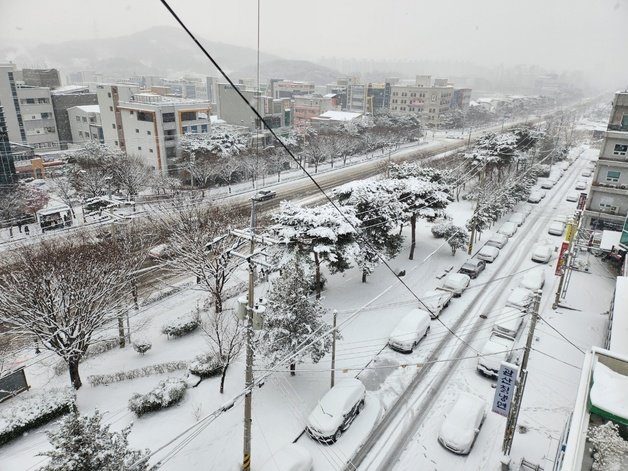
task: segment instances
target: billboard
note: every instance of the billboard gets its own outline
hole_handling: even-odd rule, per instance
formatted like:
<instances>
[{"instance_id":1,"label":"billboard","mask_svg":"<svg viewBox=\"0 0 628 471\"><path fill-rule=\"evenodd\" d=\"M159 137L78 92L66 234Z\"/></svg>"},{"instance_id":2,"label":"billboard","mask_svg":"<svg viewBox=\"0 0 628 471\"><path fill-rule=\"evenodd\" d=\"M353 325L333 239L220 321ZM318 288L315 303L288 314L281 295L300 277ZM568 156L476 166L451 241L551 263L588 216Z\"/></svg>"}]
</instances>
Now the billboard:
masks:
<instances>
[{"instance_id":1,"label":"billboard","mask_svg":"<svg viewBox=\"0 0 628 471\"><path fill-rule=\"evenodd\" d=\"M586 202L587 197L587 193L580 193L580 196L578 201L577 208L579 210L584 210Z\"/></svg>"},{"instance_id":2,"label":"billboard","mask_svg":"<svg viewBox=\"0 0 628 471\"><path fill-rule=\"evenodd\" d=\"M512 400L514 395L518 371L518 366L507 362L502 362L499 370L498 375L492 409L492 411L507 418L509 412Z\"/></svg>"},{"instance_id":3,"label":"billboard","mask_svg":"<svg viewBox=\"0 0 628 471\"><path fill-rule=\"evenodd\" d=\"M566 254L569 248L569 243L567 242L563 242L560 250L557 262L555 273L556 276L560 276L562 273L562 269L565 262Z\"/></svg>"}]
</instances>

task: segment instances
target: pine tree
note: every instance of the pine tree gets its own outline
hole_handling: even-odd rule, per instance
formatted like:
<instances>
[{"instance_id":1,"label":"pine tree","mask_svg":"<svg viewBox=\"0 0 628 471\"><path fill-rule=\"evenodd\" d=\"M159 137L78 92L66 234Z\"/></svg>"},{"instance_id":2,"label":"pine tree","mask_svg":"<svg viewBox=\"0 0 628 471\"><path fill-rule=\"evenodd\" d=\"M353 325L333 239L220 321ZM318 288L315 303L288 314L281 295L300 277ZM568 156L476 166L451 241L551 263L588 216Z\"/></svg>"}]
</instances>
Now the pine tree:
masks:
<instances>
[{"instance_id":1,"label":"pine tree","mask_svg":"<svg viewBox=\"0 0 628 471\"><path fill-rule=\"evenodd\" d=\"M290 365L290 373L294 376L296 364L303 362L308 355L315 364L330 350L332 340L331 335L321 337L330 327L321 319L325 311L319 301L308 296L309 290L308 282L303 265L305 261L302 256L296 254L293 262L282 271L283 275L274 282L268 298L268 303L264 321L264 331L259 339L258 348L265 356L271 365L300 349L313 339L317 339L306 349L293 359Z\"/></svg>"},{"instance_id":2,"label":"pine tree","mask_svg":"<svg viewBox=\"0 0 628 471\"><path fill-rule=\"evenodd\" d=\"M52 459L38 471L122 471L127 470L135 463L148 455L149 450L139 451L128 448L128 436L132 427L127 427L119 432L109 432L109 425L102 425L102 416L97 410L93 416L82 416L77 412L73 412L62 420L58 430L46 433L54 449L40 454ZM141 463L133 467L134 471L146 471L148 467L147 463Z\"/></svg>"}]
</instances>

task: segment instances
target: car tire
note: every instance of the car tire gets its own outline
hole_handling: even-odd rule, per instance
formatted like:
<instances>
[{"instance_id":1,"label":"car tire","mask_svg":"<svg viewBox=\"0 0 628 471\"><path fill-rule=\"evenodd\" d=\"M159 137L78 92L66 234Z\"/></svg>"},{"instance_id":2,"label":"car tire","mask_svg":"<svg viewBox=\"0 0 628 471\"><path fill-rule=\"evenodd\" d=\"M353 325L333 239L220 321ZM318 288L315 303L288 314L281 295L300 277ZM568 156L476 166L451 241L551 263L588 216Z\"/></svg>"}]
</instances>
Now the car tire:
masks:
<instances>
[{"instance_id":1,"label":"car tire","mask_svg":"<svg viewBox=\"0 0 628 471\"><path fill-rule=\"evenodd\" d=\"M340 427L339 427L333 436L333 443L337 442L340 437L341 437L343 432L342 430L342 426Z\"/></svg>"}]
</instances>

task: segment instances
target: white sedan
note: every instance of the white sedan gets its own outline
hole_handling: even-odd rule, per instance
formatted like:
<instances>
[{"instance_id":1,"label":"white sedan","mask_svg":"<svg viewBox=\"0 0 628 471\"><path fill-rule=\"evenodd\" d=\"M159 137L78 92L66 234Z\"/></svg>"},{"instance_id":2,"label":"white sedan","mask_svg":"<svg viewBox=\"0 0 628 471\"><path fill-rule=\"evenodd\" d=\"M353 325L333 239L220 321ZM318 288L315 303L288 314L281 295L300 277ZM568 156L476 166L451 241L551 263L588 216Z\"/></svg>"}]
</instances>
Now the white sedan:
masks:
<instances>
[{"instance_id":1,"label":"white sedan","mask_svg":"<svg viewBox=\"0 0 628 471\"><path fill-rule=\"evenodd\" d=\"M566 201L571 202L577 202L579 199L579 193L575 192L571 192L567 195L566 200Z\"/></svg>"},{"instance_id":2,"label":"white sedan","mask_svg":"<svg viewBox=\"0 0 628 471\"><path fill-rule=\"evenodd\" d=\"M469 286L470 282L470 278L468 275L460 273L451 273L444 279L443 283L442 288L446 290L452 291L454 297L459 297L465 289Z\"/></svg>"},{"instance_id":3,"label":"white sedan","mask_svg":"<svg viewBox=\"0 0 628 471\"><path fill-rule=\"evenodd\" d=\"M548 234L552 235L561 236L562 236L565 230L565 223L556 219L549 224L548 229Z\"/></svg>"},{"instance_id":4,"label":"white sedan","mask_svg":"<svg viewBox=\"0 0 628 471\"><path fill-rule=\"evenodd\" d=\"M477 259L483 260L491 264L499 255L500 249L492 246L484 245L479 251L476 255Z\"/></svg>"},{"instance_id":5,"label":"white sedan","mask_svg":"<svg viewBox=\"0 0 628 471\"><path fill-rule=\"evenodd\" d=\"M545 281L545 271L543 267L538 267L528 271L523 277L520 282L518 286L534 291L536 291L543 288Z\"/></svg>"},{"instance_id":6,"label":"white sedan","mask_svg":"<svg viewBox=\"0 0 628 471\"><path fill-rule=\"evenodd\" d=\"M437 289L425 292L420 298L423 307L427 308L431 314L434 319L439 316L442 310L448 306L454 294L450 291L437 288Z\"/></svg>"},{"instance_id":7,"label":"white sedan","mask_svg":"<svg viewBox=\"0 0 628 471\"><path fill-rule=\"evenodd\" d=\"M416 345L426 336L430 328L430 317L429 313L421 309L414 309L405 315L390 334L388 342L389 347L397 351L404 353L411 353Z\"/></svg>"},{"instance_id":8,"label":"white sedan","mask_svg":"<svg viewBox=\"0 0 628 471\"><path fill-rule=\"evenodd\" d=\"M585 190L587 187L587 183L583 181L577 181L575 187L576 190Z\"/></svg>"},{"instance_id":9,"label":"white sedan","mask_svg":"<svg viewBox=\"0 0 628 471\"><path fill-rule=\"evenodd\" d=\"M536 245L533 249L531 256L531 260L540 263L546 263L550 260L552 253L552 247L544 244L539 244L541 245Z\"/></svg>"},{"instance_id":10,"label":"white sedan","mask_svg":"<svg viewBox=\"0 0 628 471\"><path fill-rule=\"evenodd\" d=\"M516 223L510 222L505 222L500 228L497 232L501 234L508 236L506 237L511 237L517 232L518 226Z\"/></svg>"},{"instance_id":11,"label":"white sedan","mask_svg":"<svg viewBox=\"0 0 628 471\"><path fill-rule=\"evenodd\" d=\"M474 443L486 416L487 405L486 401L478 397L462 391L456 402L447 415L441 426L438 436L438 441L447 449L457 454L468 454Z\"/></svg>"}]
</instances>

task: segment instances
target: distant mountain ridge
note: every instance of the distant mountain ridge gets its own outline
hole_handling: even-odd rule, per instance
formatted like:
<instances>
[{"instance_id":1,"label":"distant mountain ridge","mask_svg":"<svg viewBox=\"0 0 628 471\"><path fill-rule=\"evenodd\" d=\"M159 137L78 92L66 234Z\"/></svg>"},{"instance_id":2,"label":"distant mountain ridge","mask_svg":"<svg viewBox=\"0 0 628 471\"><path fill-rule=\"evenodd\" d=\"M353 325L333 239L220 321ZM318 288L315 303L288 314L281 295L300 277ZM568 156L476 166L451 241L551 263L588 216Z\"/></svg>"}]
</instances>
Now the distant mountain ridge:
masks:
<instances>
[{"instance_id":1,"label":"distant mountain ridge","mask_svg":"<svg viewBox=\"0 0 628 471\"><path fill-rule=\"evenodd\" d=\"M218 72L182 29L168 26L156 26L143 31L120 37L51 43L45 43L16 52L15 48L0 47L0 61L9 56L20 67L27 67L31 64L41 64L60 69L64 73L76 71L92 71L119 78L123 78L135 75L154 75L168 77L180 77L187 74L200 74L217 77ZM265 79L273 77L313 81L318 84L325 84L340 74L329 68L307 61L295 61L284 59L278 56L260 52L260 70ZM199 40L226 72L232 74L234 79L256 77L257 50L199 38Z\"/></svg>"}]
</instances>

